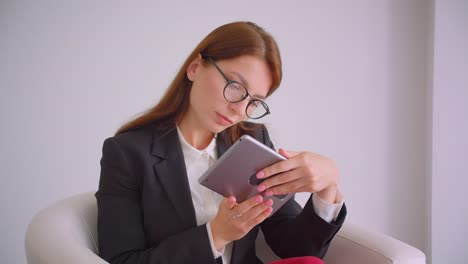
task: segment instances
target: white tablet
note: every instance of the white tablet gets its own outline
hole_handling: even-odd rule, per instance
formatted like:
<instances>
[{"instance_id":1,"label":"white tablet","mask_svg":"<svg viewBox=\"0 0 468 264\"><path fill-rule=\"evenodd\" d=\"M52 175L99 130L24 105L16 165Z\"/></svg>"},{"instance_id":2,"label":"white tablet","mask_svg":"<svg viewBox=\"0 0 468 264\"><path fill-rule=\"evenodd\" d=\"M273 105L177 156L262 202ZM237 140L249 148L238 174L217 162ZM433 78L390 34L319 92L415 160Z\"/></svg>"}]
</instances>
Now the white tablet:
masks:
<instances>
[{"instance_id":1,"label":"white tablet","mask_svg":"<svg viewBox=\"0 0 468 264\"><path fill-rule=\"evenodd\" d=\"M282 156L267 146L256 140L250 136L244 135L235 142L199 179L199 183L216 192L226 197L232 196L236 197L238 203L242 202L258 194L263 195L257 191L257 185L264 180L257 179L256 174L258 171L286 158ZM271 198L273 201L273 210L271 215L275 212L291 198L293 194L277 195L263 198Z\"/></svg>"}]
</instances>

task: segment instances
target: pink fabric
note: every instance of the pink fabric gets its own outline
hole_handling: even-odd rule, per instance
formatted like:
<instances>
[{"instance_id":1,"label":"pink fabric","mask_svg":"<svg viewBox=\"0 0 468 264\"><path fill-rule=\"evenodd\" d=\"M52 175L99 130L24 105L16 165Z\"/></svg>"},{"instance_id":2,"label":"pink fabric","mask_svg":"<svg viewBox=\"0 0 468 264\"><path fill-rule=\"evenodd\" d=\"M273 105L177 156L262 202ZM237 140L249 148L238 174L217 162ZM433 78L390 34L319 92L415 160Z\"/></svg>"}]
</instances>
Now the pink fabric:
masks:
<instances>
[{"instance_id":1,"label":"pink fabric","mask_svg":"<svg viewBox=\"0 0 468 264\"><path fill-rule=\"evenodd\" d=\"M275 261L268 263L271 264L324 264L324 262L319 258L311 256L306 256L308 257L301 257L289 258Z\"/></svg>"}]
</instances>

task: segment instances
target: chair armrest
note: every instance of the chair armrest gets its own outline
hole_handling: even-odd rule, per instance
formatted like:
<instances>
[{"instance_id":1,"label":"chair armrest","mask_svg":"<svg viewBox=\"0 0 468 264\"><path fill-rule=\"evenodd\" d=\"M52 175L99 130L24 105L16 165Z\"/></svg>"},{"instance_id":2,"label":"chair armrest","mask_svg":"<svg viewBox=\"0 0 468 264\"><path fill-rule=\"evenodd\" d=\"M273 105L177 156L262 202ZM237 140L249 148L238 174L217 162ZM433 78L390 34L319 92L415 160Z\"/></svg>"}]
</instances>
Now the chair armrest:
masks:
<instances>
[{"instance_id":1,"label":"chair armrest","mask_svg":"<svg viewBox=\"0 0 468 264\"><path fill-rule=\"evenodd\" d=\"M412 246L382 233L373 231L352 223L346 223L337 234L331 244L328 252L324 259L325 263L330 264L350 263L373 264L426 264L425 254L418 249Z\"/></svg>"},{"instance_id":2,"label":"chair armrest","mask_svg":"<svg viewBox=\"0 0 468 264\"><path fill-rule=\"evenodd\" d=\"M25 240L25 251L28 264L47 264L56 263L79 264L85 263L94 264L104 264L109 263L102 259L96 254L97 250L96 229L97 213L96 202L93 193L85 193L59 201L37 213L31 221L26 231Z\"/></svg>"},{"instance_id":3,"label":"chair armrest","mask_svg":"<svg viewBox=\"0 0 468 264\"><path fill-rule=\"evenodd\" d=\"M334 238L324 259L325 264L340 264L349 263L372 264L426 264L425 254L418 249L403 242L382 233L369 230L358 225L346 222ZM271 250L267 245L261 232L256 242L257 252L257 256L265 263L279 259Z\"/></svg>"}]
</instances>

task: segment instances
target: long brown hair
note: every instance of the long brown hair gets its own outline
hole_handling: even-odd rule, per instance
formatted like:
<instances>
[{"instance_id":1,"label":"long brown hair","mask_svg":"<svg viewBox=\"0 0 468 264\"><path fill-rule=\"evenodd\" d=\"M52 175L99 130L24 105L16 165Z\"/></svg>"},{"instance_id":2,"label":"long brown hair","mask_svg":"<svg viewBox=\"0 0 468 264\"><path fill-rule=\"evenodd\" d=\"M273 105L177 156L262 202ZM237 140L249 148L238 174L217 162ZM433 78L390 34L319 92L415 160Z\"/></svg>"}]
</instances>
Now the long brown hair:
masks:
<instances>
[{"instance_id":1,"label":"long brown hair","mask_svg":"<svg viewBox=\"0 0 468 264\"><path fill-rule=\"evenodd\" d=\"M254 23L250 22L233 22L219 27L214 30L204 38L192 52L178 72L176 76L169 86L165 94L158 104L148 110L136 118L128 122L118 129L116 135L141 127L156 121L160 124L167 125L172 125L180 121L187 109L189 104L189 97L192 84L186 75L186 71L189 65L197 56L201 54L216 60L228 59L243 55L252 55L265 60L271 72L272 78L272 85L267 95L271 95L278 87L282 78L282 65L279 50L275 40L269 33ZM245 122L240 122L223 131L224 136L229 143L231 143L238 139L242 134L248 133L259 127Z\"/></svg>"}]
</instances>

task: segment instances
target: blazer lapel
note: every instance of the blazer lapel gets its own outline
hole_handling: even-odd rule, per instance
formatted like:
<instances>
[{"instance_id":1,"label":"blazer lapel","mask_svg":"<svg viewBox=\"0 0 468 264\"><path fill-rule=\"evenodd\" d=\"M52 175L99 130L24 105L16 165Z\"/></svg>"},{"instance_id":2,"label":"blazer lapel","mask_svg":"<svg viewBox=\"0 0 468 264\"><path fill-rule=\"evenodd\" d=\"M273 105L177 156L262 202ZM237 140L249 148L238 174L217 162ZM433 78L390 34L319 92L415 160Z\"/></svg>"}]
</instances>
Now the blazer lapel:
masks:
<instances>
[{"instance_id":1,"label":"blazer lapel","mask_svg":"<svg viewBox=\"0 0 468 264\"><path fill-rule=\"evenodd\" d=\"M227 140L225 135L224 132L222 132L218 134L216 138L217 151L218 159L225 153L230 146L231 145L226 142Z\"/></svg>"},{"instance_id":2,"label":"blazer lapel","mask_svg":"<svg viewBox=\"0 0 468 264\"><path fill-rule=\"evenodd\" d=\"M163 130L155 129L151 153L160 159L154 165L155 172L179 216L186 229L197 225L196 222L195 210L193 204L190 191L183 154L176 127L174 126ZM232 145L225 141L223 133L217 135L217 153L219 159L227 150ZM238 262L235 256L237 251L242 249L242 239L233 243L231 263L234 264Z\"/></svg>"},{"instance_id":3,"label":"blazer lapel","mask_svg":"<svg viewBox=\"0 0 468 264\"><path fill-rule=\"evenodd\" d=\"M196 226L196 218L188 181L184 159L176 127L174 126L168 129L162 130L155 129L152 148L152 155L158 157L159 161L154 164L155 173L161 183L179 216L185 228Z\"/></svg>"}]
</instances>

